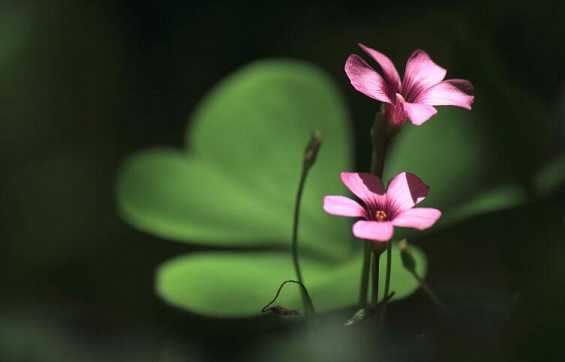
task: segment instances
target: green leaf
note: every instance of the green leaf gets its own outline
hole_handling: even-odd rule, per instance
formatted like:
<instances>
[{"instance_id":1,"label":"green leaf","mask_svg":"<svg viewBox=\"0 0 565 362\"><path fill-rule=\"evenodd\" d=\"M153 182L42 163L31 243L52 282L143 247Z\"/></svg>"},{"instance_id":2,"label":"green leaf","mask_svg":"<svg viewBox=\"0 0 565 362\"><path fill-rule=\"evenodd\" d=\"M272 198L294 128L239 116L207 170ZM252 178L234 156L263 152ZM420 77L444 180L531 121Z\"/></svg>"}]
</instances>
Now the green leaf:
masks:
<instances>
[{"instance_id":1,"label":"green leaf","mask_svg":"<svg viewBox=\"0 0 565 362\"><path fill-rule=\"evenodd\" d=\"M284 253L197 253L176 258L163 264L159 269L157 279L157 290L160 296L173 305L188 309L201 314L212 316L242 317L256 315L273 297L278 287L284 280L293 279L294 274L290 256ZM345 262L339 263L323 263L310 258L301 258L305 283L318 311L322 312L353 305L357 302L362 256L359 254ZM392 257L391 291L395 292L393 300L405 297L413 292L417 287L417 282L402 266L399 249L394 243ZM301 301L298 287L288 286L283 291L276 304L293 309L301 309ZM411 251L417 262L417 270L420 275L425 275L426 263L423 253L415 246L411 246ZM380 270L381 281L380 285L384 288L385 263L381 261Z\"/></svg>"},{"instance_id":2,"label":"green leaf","mask_svg":"<svg viewBox=\"0 0 565 362\"><path fill-rule=\"evenodd\" d=\"M139 153L128 160L119 174L117 192L119 209L125 220L140 229L168 239L218 246L269 245L287 246L289 242L295 194L301 170L304 148L313 130L320 130L323 142L318 160L307 181L303 202L300 233L301 245L326 256L341 257L351 251L351 236L349 222L342 218L334 218L322 213L322 195L343 193L344 189L339 180L339 172L351 168L351 155L350 130L344 105L335 87L326 75L309 65L291 61L265 61L253 64L236 73L215 87L198 108L193 117L193 127L187 140L191 150L185 152L168 149L155 149Z\"/></svg>"},{"instance_id":3,"label":"green leaf","mask_svg":"<svg viewBox=\"0 0 565 362\"><path fill-rule=\"evenodd\" d=\"M391 150L385 173L388 179L400 172L405 171L411 172L419 176L426 184L430 185L430 193L425 202L426 205L444 210L457 206L478 190L481 184L484 157L480 151L483 147L485 140L474 117L473 113L458 109L442 108L437 115L420 127L407 124L399 135Z\"/></svg>"},{"instance_id":4,"label":"green leaf","mask_svg":"<svg viewBox=\"0 0 565 362\"><path fill-rule=\"evenodd\" d=\"M385 174L389 179L403 170L414 173L430 186L430 193L422 205L441 209L444 213L439 223L431 230L436 230L440 227L459 222L474 216L519 205L526 201L525 192L517 185L500 185L483 192L484 184L490 182L489 175L484 173L486 156L483 152L487 144L487 136L481 132L476 113L452 108L442 108L434 118L419 127L406 124L393 145ZM395 236L415 238L422 233L409 229L399 229Z\"/></svg>"},{"instance_id":5,"label":"green leaf","mask_svg":"<svg viewBox=\"0 0 565 362\"><path fill-rule=\"evenodd\" d=\"M351 155L350 132L344 108L334 87L324 75L310 66L294 62L260 62L245 68L217 86L196 110L188 140L190 151L181 152L170 148L158 148L142 152L130 158L119 173L117 195L120 212L127 221L140 229L168 239L219 246L289 246L294 197L301 170L304 148L313 130L320 130L323 142L318 159L307 181L302 204L300 244L315 253L303 254L301 261L307 283L317 308L322 311L353 305L357 299L361 260L361 255L352 256L354 247L362 244L351 242L351 220L329 216L322 212L322 197L328 194L344 194L346 190L339 180L339 171L352 169L350 161ZM159 269L157 287L159 294L170 303L203 314L218 316L255 316L271 298L281 282L293 277L294 273L288 253L257 252L252 253L222 252L189 255L167 262ZM393 287L396 299L407 296L417 288L417 283L402 267L398 253L395 248L393 266ZM289 288L283 295L280 303L289 308L300 308L300 297L296 289ZM422 252L417 252L420 274L424 275L426 263ZM323 256L343 260L328 265Z\"/></svg>"},{"instance_id":6,"label":"green leaf","mask_svg":"<svg viewBox=\"0 0 565 362\"><path fill-rule=\"evenodd\" d=\"M535 175L534 180L534 184L536 192L540 195L547 195L557 188L565 183L565 154L562 154L547 165L543 168Z\"/></svg>"},{"instance_id":7,"label":"green leaf","mask_svg":"<svg viewBox=\"0 0 565 362\"><path fill-rule=\"evenodd\" d=\"M514 185L503 185L479 194L475 196L471 199L464 203L459 207L454 209L445 216L445 219L442 224L452 223L482 214L513 207L523 204L526 200L526 195L524 191L521 187Z\"/></svg>"}]
</instances>

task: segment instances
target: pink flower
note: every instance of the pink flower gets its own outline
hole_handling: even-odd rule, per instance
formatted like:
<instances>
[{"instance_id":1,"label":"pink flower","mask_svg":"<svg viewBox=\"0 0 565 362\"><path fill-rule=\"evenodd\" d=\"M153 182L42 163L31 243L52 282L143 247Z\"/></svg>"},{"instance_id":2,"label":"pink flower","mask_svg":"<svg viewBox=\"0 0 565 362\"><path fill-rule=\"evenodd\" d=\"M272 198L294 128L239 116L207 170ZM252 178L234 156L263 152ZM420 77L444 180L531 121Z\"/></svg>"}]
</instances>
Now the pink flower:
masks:
<instances>
[{"instance_id":1,"label":"pink flower","mask_svg":"<svg viewBox=\"0 0 565 362\"><path fill-rule=\"evenodd\" d=\"M386 192L379 178L371 174L365 173L359 173L341 172L341 181L363 202L363 206L351 199L343 196L325 196L323 208L326 212L333 215L364 218L353 225L353 235L358 238L382 242L386 242L393 237L394 226L412 228L424 231L434 225L441 215L441 211L433 208L414 208L415 205L424 200L428 193L429 187L413 174L404 172L397 175L389 183Z\"/></svg>"},{"instance_id":2,"label":"pink flower","mask_svg":"<svg viewBox=\"0 0 565 362\"><path fill-rule=\"evenodd\" d=\"M447 105L460 107L470 110L474 99L472 82L461 79L453 79L443 80L447 71L433 62L426 52L419 50L414 51L407 62L403 82L394 65L388 57L381 53L362 44L358 45L379 64L382 70L382 76L366 63L362 58L355 54L349 56L345 65L345 71L355 89L373 99L386 103L386 118L395 125L401 125L407 117L415 125L421 125L438 112L433 106Z\"/></svg>"}]
</instances>

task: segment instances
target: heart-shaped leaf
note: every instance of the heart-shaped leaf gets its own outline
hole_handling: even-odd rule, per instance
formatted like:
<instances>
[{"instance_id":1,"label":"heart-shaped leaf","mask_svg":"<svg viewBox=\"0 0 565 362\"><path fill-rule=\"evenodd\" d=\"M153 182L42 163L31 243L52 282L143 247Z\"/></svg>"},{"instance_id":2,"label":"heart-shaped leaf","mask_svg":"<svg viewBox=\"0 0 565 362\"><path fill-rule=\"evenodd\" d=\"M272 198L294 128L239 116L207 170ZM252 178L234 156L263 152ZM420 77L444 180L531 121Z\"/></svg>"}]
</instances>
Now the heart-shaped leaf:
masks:
<instances>
[{"instance_id":1,"label":"heart-shaped leaf","mask_svg":"<svg viewBox=\"0 0 565 362\"><path fill-rule=\"evenodd\" d=\"M236 317L251 316L260 313L262 307L272 299L276 290L284 280L293 279L294 273L290 256L286 253L218 253L197 253L176 258L163 264L159 269L157 280L157 291L165 300L174 305L206 315ZM322 312L356 304L358 296L362 257L359 253L346 262L337 264L323 263L307 257L300 258L305 281L317 310ZM399 249L393 244L392 261L391 290L395 293L393 299L403 298L412 293L418 286L413 276L402 268ZM301 299L298 287L289 286L284 289L276 303L288 308L301 309ZM426 269L426 262L423 254L416 246L411 246L411 251L417 262L418 273L424 276ZM385 261L380 266L381 287L384 287Z\"/></svg>"},{"instance_id":2,"label":"heart-shaped leaf","mask_svg":"<svg viewBox=\"0 0 565 362\"><path fill-rule=\"evenodd\" d=\"M339 171L354 169L350 165L350 133L343 105L332 83L320 72L308 65L294 62L259 62L236 73L214 89L195 113L187 142L191 147L187 153L165 148L145 151L129 159L120 175L117 192L120 209L125 219L138 228L168 239L221 246L268 245L289 246L292 211L305 145L312 130L320 129L323 140L322 150L308 180L303 200L300 234L301 244L319 256L342 258L341 262L330 263L303 253L301 260L307 285L318 309L323 311L355 304L358 292L361 255L351 253L351 223L346 219L327 216L320 209L323 195L346 193L338 178ZM157 288L160 295L170 303L204 314L219 316L244 316L257 314L283 280L292 278L294 273L288 253L222 253L197 254L181 257L166 263L159 269ZM429 205L447 209L470 196L478 189L477 180L480 173L480 156L477 152L483 139L466 112L446 110L424 127L406 127L392 151L387 170L389 177L404 170L416 173L433 187ZM395 248L392 273L395 299L405 297L418 287L412 276L405 271ZM297 308L300 303L299 293L291 288L279 302L286 307ZM419 250L416 255L420 274L425 272L425 258Z\"/></svg>"},{"instance_id":3,"label":"heart-shaped leaf","mask_svg":"<svg viewBox=\"0 0 565 362\"><path fill-rule=\"evenodd\" d=\"M324 142L315 167L311 172L303 198L300 235L302 245L327 256L342 257L351 251L351 236L346 220L335 218L330 221L321 209L322 195L343 193L338 176L340 171L351 168L350 129L342 100L331 81L322 73L313 67L299 62L266 61L256 63L241 70L218 85L204 101L193 117L193 128L187 141L191 146L189 153L166 149L157 149L143 152L129 159L120 173L117 191L119 207L124 218L136 227L168 239L222 246L263 245L289 245L294 199L301 170L304 148L313 130L320 130Z\"/></svg>"}]
</instances>

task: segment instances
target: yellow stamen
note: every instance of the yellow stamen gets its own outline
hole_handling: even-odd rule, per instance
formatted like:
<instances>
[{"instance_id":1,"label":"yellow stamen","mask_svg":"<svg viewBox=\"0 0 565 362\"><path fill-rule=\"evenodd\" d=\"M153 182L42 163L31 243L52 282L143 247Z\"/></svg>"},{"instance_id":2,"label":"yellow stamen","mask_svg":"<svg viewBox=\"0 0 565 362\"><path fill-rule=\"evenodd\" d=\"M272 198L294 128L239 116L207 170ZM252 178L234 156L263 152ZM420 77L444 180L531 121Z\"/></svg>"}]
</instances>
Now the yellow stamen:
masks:
<instances>
[{"instance_id":1,"label":"yellow stamen","mask_svg":"<svg viewBox=\"0 0 565 362\"><path fill-rule=\"evenodd\" d=\"M374 216L377 221L382 221L386 220L388 216L387 216L386 212L382 210L377 210L379 211L376 211Z\"/></svg>"}]
</instances>

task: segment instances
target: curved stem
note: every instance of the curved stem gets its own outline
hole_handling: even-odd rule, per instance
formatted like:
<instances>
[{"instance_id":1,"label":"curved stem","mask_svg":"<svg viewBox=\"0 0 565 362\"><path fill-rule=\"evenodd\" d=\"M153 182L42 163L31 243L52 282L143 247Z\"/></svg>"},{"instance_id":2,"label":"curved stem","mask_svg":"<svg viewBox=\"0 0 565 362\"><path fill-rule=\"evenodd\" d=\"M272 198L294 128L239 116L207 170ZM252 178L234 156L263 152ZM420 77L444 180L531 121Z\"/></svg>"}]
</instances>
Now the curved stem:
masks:
<instances>
[{"instance_id":1,"label":"curved stem","mask_svg":"<svg viewBox=\"0 0 565 362\"><path fill-rule=\"evenodd\" d=\"M306 147L298 189L296 194L293 221L292 232L291 251L293 263L297 279L301 286L301 297L306 316L309 317L309 306L313 312L312 302L305 288L299 261L298 236L300 213L300 207L306 179L309 171L314 164L321 144L321 140L318 132L316 130L312 135L310 140Z\"/></svg>"},{"instance_id":2,"label":"curved stem","mask_svg":"<svg viewBox=\"0 0 565 362\"><path fill-rule=\"evenodd\" d=\"M289 283L294 283L299 285L301 289L301 293L305 296L307 304L305 311L306 316L315 315L315 309L311 298L304 284L299 281L295 280L286 280L280 285L276 293L274 298L266 305L262 308L262 312L266 312L270 310L271 305L275 303L285 285Z\"/></svg>"}]
</instances>

